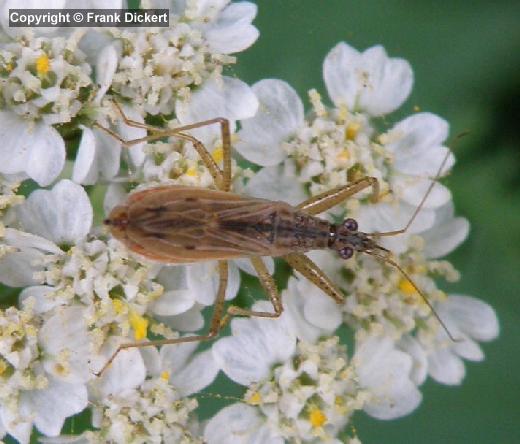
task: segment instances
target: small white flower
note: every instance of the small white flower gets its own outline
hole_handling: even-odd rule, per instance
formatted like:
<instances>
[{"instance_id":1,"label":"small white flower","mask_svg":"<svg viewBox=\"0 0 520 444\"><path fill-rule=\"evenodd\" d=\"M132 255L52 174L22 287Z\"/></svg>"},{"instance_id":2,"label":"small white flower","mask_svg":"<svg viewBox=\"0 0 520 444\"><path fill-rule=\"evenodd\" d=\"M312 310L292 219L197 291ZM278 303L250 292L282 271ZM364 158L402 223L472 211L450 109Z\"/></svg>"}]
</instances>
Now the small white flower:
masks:
<instances>
[{"instance_id":1,"label":"small white flower","mask_svg":"<svg viewBox=\"0 0 520 444\"><path fill-rule=\"evenodd\" d=\"M78 413L87 406L87 394L86 381L90 376L88 369L88 354L84 354L89 342L87 328L83 318L82 309L71 307L60 311L46 321L38 333L40 320L26 312L18 311L13 308L1 313L0 320L2 327L1 353L2 372L4 376L3 386L0 392L0 416L7 432L22 442L28 442L33 423L42 433L49 435L57 435L67 417ZM56 335L56 331L50 331L57 328L64 336Z\"/></svg>"},{"instance_id":2,"label":"small white flower","mask_svg":"<svg viewBox=\"0 0 520 444\"><path fill-rule=\"evenodd\" d=\"M15 174L22 173L36 181L39 185L48 186L61 172L65 162L65 146L62 138L54 128L43 123L36 123L24 120L14 113L3 110L0 114L0 137L3 142L0 148L0 172L4 174Z\"/></svg>"},{"instance_id":3,"label":"small white flower","mask_svg":"<svg viewBox=\"0 0 520 444\"><path fill-rule=\"evenodd\" d=\"M220 79L210 79L203 84L201 88L193 93L189 100L177 102L175 111L179 122L183 125L191 124L218 117L222 117L230 120L230 130L234 131L236 121L246 119L254 116L258 108L258 99L250 87L245 83L238 79L224 76ZM220 135L219 125L215 124L211 126L198 128L190 132L207 145Z\"/></svg>"},{"instance_id":4,"label":"small white flower","mask_svg":"<svg viewBox=\"0 0 520 444\"><path fill-rule=\"evenodd\" d=\"M377 337L371 336L357 342L355 354L353 360L359 380L360 385L371 394L363 409L370 415L379 419L394 419L409 414L421 403L422 395L411 378L412 366L413 362L409 355L397 349L391 339L387 337Z\"/></svg>"},{"instance_id":5,"label":"small white flower","mask_svg":"<svg viewBox=\"0 0 520 444\"><path fill-rule=\"evenodd\" d=\"M101 179L110 180L118 173L122 148L120 143L104 132L95 128L91 129L81 125L82 134L75 161L72 176L72 180L83 185L91 185L95 184Z\"/></svg>"},{"instance_id":6,"label":"small white flower","mask_svg":"<svg viewBox=\"0 0 520 444\"><path fill-rule=\"evenodd\" d=\"M208 444L247 444L251 443L260 444L284 444L285 440L271 431L265 420L256 408L246 404L236 403L222 409L207 423L204 433L204 438Z\"/></svg>"},{"instance_id":7,"label":"small white flower","mask_svg":"<svg viewBox=\"0 0 520 444\"><path fill-rule=\"evenodd\" d=\"M282 147L282 143L297 132L304 124L304 111L303 104L294 89L285 82L277 80L267 80L260 81L253 85L252 89L258 98L259 104L259 111L255 116L241 121L242 128L239 133L240 141L233 147L247 159L259 165L266 166L279 165L288 155Z\"/></svg>"},{"instance_id":8,"label":"small white flower","mask_svg":"<svg viewBox=\"0 0 520 444\"><path fill-rule=\"evenodd\" d=\"M160 354L156 349L150 348L141 350L133 349L120 352L106 372L99 380L94 382L92 391L95 395L93 425L100 429L100 435L115 442L128 442L133 439L142 442L177 442L181 443L202 442L194 436L192 428L192 412L197 406L196 400L183 397L173 381L179 382L187 394L191 389L196 390L212 382L218 370L215 365L211 366L210 351L191 357L193 347L162 347ZM115 347L106 347L107 358ZM152 377L145 380L147 369ZM112 345L118 343L112 340Z\"/></svg>"},{"instance_id":9,"label":"small white flower","mask_svg":"<svg viewBox=\"0 0 520 444\"><path fill-rule=\"evenodd\" d=\"M179 396L186 397L198 392L210 385L214 380L219 372L219 368L210 349L196 354L195 351L199 344L195 342L183 343L176 345L165 345L158 351L154 348L150 347L141 349L149 374L153 377L159 377L167 381L179 392Z\"/></svg>"},{"instance_id":10,"label":"small white flower","mask_svg":"<svg viewBox=\"0 0 520 444\"><path fill-rule=\"evenodd\" d=\"M39 281L34 272L43 269L47 259L65 254L56 244L74 244L84 239L91 227L93 214L89 199L83 188L66 179L58 183L51 191L43 190L35 190L25 202L14 209L17 216L19 225L27 232L23 232L13 229L7 229L5 241L19 250L0 258L0 279L8 285L17 286L31 285Z\"/></svg>"},{"instance_id":11,"label":"small white flower","mask_svg":"<svg viewBox=\"0 0 520 444\"><path fill-rule=\"evenodd\" d=\"M400 344L402 349L414 357L416 368L420 369L417 379L422 384L426 372L439 383L450 385L457 385L461 383L465 375L464 359L472 361L482 361L485 357L478 343L495 340L499 333L499 326L497 317L494 310L487 304L472 297L460 295L450 295L446 300L436 305L437 313L457 342L450 340L444 330L437 325L431 326L427 329L421 329L415 339L407 338Z\"/></svg>"},{"instance_id":12,"label":"small white flower","mask_svg":"<svg viewBox=\"0 0 520 444\"><path fill-rule=\"evenodd\" d=\"M373 116L386 114L398 108L410 94L413 82L413 72L407 61L397 58L389 58L382 46L374 46L361 53L342 41L331 50L325 59L323 69L324 79L329 95L337 107L346 105L350 111L364 111Z\"/></svg>"},{"instance_id":13,"label":"small white flower","mask_svg":"<svg viewBox=\"0 0 520 444\"><path fill-rule=\"evenodd\" d=\"M245 401L251 406L257 406L261 414L246 406L240 411L238 405L225 408L211 420L206 427L205 436L211 443L224 442L226 435L230 440L239 431L244 431L243 442L250 442L259 433L261 443L282 438L317 443L333 439L345 425L353 412L363 407L367 395L358 386L353 367L349 365L344 347L338 345L339 338L335 337L319 341L315 344L297 341L295 328L300 320L290 321L291 313L286 312L276 322L264 319L236 319L231 322L232 336L220 339L213 347L213 353L222 370L234 381L249 386ZM213 435L214 425L222 421L232 424L230 430ZM253 306L257 310L268 310L268 303L258 303Z\"/></svg>"}]
</instances>

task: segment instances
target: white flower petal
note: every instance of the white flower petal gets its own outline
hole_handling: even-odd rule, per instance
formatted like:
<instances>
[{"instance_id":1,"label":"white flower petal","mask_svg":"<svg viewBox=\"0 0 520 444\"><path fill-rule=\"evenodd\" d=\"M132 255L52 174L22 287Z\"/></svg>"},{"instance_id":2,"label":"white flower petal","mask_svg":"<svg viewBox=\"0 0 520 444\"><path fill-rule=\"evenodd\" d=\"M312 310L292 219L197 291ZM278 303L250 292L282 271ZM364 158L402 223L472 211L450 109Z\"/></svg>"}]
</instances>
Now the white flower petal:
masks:
<instances>
[{"instance_id":1,"label":"white flower petal","mask_svg":"<svg viewBox=\"0 0 520 444\"><path fill-rule=\"evenodd\" d=\"M0 138L3 142L0 146L0 173L13 174L25 172L41 186L47 186L59 175L63 168L65 161L65 146L62 138L55 129L42 123L34 123L30 124L11 112L0 112Z\"/></svg>"},{"instance_id":2,"label":"white flower petal","mask_svg":"<svg viewBox=\"0 0 520 444\"><path fill-rule=\"evenodd\" d=\"M403 201L416 208L421 202L431 184L431 179L414 176L396 176L391 185L395 193L403 199ZM451 193L449 189L440 183L438 181L429 194L422 207L421 212L427 209L435 209L448 203L451 198Z\"/></svg>"},{"instance_id":3,"label":"white flower petal","mask_svg":"<svg viewBox=\"0 0 520 444\"><path fill-rule=\"evenodd\" d=\"M432 113L418 113L407 118L395 125L388 133L388 138L390 142L385 145L388 150L394 154L394 168L404 174L435 177L449 149L442 145L448 137L449 126L445 120ZM443 168L441 175L445 174L454 165L454 157L451 153Z\"/></svg>"},{"instance_id":4,"label":"white flower petal","mask_svg":"<svg viewBox=\"0 0 520 444\"><path fill-rule=\"evenodd\" d=\"M103 204L104 214L108 215L115 206L121 203L126 200L128 194L122 185L117 183L110 183L107 188Z\"/></svg>"},{"instance_id":5,"label":"white flower petal","mask_svg":"<svg viewBox=\"0 0 520 444\"><path fill-rule=\"evenodd\" d=\"M437 310L441 318L446 317L456 324L458 329L477 341L490 341L496 338L499 333L499 324L497 316L493 308L489 305L473 297L462 295L450 295L446 301L438 305Z\"/></svg>"},{"instance_id":6,"label":"white flower petal","mask_svg":"<svg viewBox=\"0 0 520 444\"><path fill-rule=\"evenodd\" d=\"M76 182L85 185L91 185L96 183L100 176L106 179L112 179L117 173L119 169L121 150L121 144L113 138L102 131L97 129L92 130L82 126L83 133L82 137L74 165L72 179Z\"/></svg>"},{"instance_id":7,"label":"white flower petal","mask_svg":"<svg viewBox=\"0 0 520 444\"><path fill-rule=\"evenodd\" d=\"M337 106L345 105L350 109L363 110L374 116L386 114L398 108L406 99L410 93L413 82L413 73L408 62L402 59L388 57L383 47L379 46L374 46L361 53L345 43L341 42L329 52L324 61L323 73L326 86L330 97Z\"/></svg>"},{"instance_id":8,"label":"white flower petal","mask_svg":"<svg viewBox=\"0 0 520 444\"><path fill-rule=\"evenodd\" d=\"M307 196L303 187L284 165L270 167L264 167L251 178L244 189L244 193L254 197L258 197L274 201L283 201L293 205L298 204L305 200Z\"/></svg>"},{"instance_id":9,"label":"white flower petal","mask_svg":"<svg viewBox=\"0 0 520 444\"><path fill-rule=\"evenodd\" d=\"M438 382L447 385L460 385L465 376L465 367L462 359L452 353L451 351L445 349L443 350L438 350L428 356L428 367L430 376Z\"/></svg>"},{"instance_id":10,"label":"white flower petal","mask_svg":"<svg viewBox=\"0 0 520 444\"><path fill-rule=\"evenodd\" d=\"M310 343L314 343L323 335L334 330L334 328L325 330L316 326L313 322L312 316L307 317L304 313L308 299L304 295L306 290L310 284L306 278L290 277L287 290L283 292L282 297L284 305L284 315L288 320L295 335L300 339Z\"/></svg>"},{"instance_id":11,"label":"white flower petal","mask_svg":"<svg viewBox=\"0 0 520 444\"><path fill-rule=\"evenodd\" d=\"M199 0L194 4L190 5L191 8L195 9L196 15L201 19L206 19L206 21L213 18L216 15L228 4L230 0ZM172 0L177 4L178 0Z\"/></svg>"},{"instance_id":12,"label":"white flower petal","mask_svg":"<svg viewBox=\"0 0 520 444\"><path fill-rule=\"evenodd\" d=\"M357 345L355 354L353 358L361 387L369 390L373 397L365 406L364 410L370 415L379 419L394 419L409 414L420 404L422 397L420 392L410 378L412 366L412 360L409 355L394 348L392 341L388 338L369 337Z\"/></svg>"},{"instance_id":13,"label":"white flower petal","mask_svg":"<svg viewBox=\"0 0 520 444\"><path fill-rule=\"evenodd\" d=\"M69 180L62 180L55 185L51 191L43 190L37 190L32 193L25 202L16 208L19 215L20 221L26 230L52 240L58 244L65 243L74 243L85 237L90 230L93 218L93 211L88 196L82 187Z\"/></svg>"},{"instance_id":14,"label":"white flower petal","mask_svg":"<svg viewBox=\"0 0 520 444\"><path fill-rule=\"evenodd\" d=\"M217 262L211 261L201 263L191 264L186 266L187 271L186 280L188 291L192 293L196 301L204 305L212 305L218 292L219 282L219 275L217 269ZM228 266L228 283L226 289L226 299L229 300L234 298L238 292L240 285L240 276L236 265L230 262Z\"/></svg>"},{"instance_id":15,"label":"white flower petal","mask_svg":"<svg viewBox=\"0 0 520 444\"><path fill-rule=\"evenodd\" d=\"M287 320L283 316L275 320L254 318L248 319L233 319L231 323L232 336L220 339L214 344L212 348L216 362L229 378L242 385L248 385L253 382L258 381L267 376L273 364L283 362L293 354L296 346L296 339ZM258 303L253 306L255 310L273 311L269 303Z\"/></svg>"},{"instance_id":16,"label":"white flower petal","mask_svg":"<svg viewBox=\"0 0 520 444\"><path fill-rule=\"evenodd\" d=\"M34 273L42 270L42 265L34 265L35 263L39 263L43 257L42 253L37 250L31 248L27 248L19 252L9 253L0 259L0 282L12 287L23 287L41 283L34 278Z\"/></svg>"},{"instance_id":17,"label":"white flower petal","mask_svg":"<svg viewBox=\"0 0 520 444\"><path fill-rule=\"evenodd\" d=\"M364 232L382 232L398 230L406 226L416 209L416 206L402 205L397 206L385 203L379 203L375 204L361 206L357 219L360 229ZM419 213L413 223L410 227L408 233L420 233L430 228L433 224L435 220L435 212L424 208Z\"/></svg>"},{"instance_id":18,"label":"white flower petal","mask_svg":"<svg viewBox=\"0 0 520 444\"><path fill-rule=\"evenodd\" d=\"M26 173L41 186L48 186L61 172L65 163L65 145L63 140L57 131L53 128L43 124L36 125L33 135L32 145L27 160Z\"/></svg>"},{"instance_id":19,"label":"white flower petal","mask_svg":"<svg viewBox=\"0 0 520 444\"><path fill-rule=\"evenodd\" d=\"M94 100L94 103L99 104L102 99L111 85L113 77L116 71L118 63L118 53L113 44L106 46L100 51L96 61L95 73L96 77L96 82L99 86L99 89Z\"/></svg>"},{"instance_id":20,"label":"white flower petal","mask_svg":"<svg viewBox=\"0 0 520 444\"><path fill-rule=\"evenodd\" d=\"M64 422L66 418L80 412L88 406L88 397L85 385L70 384L51 379L47 388L40 390L23 391L20 395L20 410L26 414L30 414L34 415L34 423L38 430L44 434L50 436L55 436L59 434Z\"/></svg>"},{"instance_id":21,"label":"white flower petal","mask_svg":"<svg viewBox=\"0 0 520 444\"><path fill-rule=\"evenodd\" d=\"M58 254L63 252L54 243L42 237L29 233L28 233L11 228L5 228L4 239L8 245L21 249L30 248L40 250L43 252L48 252Z\"/></svg>"},{"instance_id":22,"label":"white flower petal","mask_svg":"<svg viewBox=\"0 0 520 444\"><path fill-rule=\"evenodd\" d=\"M218 117L222 117L230 120L230 130L234 130L236 120L242 120L254 116L258 108L258 100L250 87L241 80L224 76L221 80L210 79L203 84L200 89L194 92L189 101L178 101L176 105L176 114L180 122L184 125L191 124ZM199 128L189 132L206 144L213 141L220 133L219 125L215 124L210 126Z\"/></svg>"},{"instance_id":23,"label":"white flower petal","mask_svg":"<svg viewBox=\"0 0 520 444\"><path fill-rule=\"evenodd\" d=\"M437 258L445 256L455 249L465 240L468 235L470 227L467 219L461 217L453 218L453 203L451 202L436 210L436 218L435 225L428 231L421 233L425 243L425 247L424 251L426 256L430 258Z\"/></svg>"},{"instance_id":24,"label":"white flower petal","mask_svg":"<svg viewBox=\"0 0 520 444\"><path fill-rule=\"evenodd\" d=\"M61 305L67 303L57 298L51 297L51 293L56 289L53 287L43 285L41 286L33 286L25 288L20 294L19 299L21 305L25 307L28 303L33 311L38 314L43 314Z\"/></svg>"},{"instance_id":25,"label":"white flower petal","mask_svg":"<svg viewBox=\"0 0 520 444\"><path fill-rule=\"evenodd\" d=\"M259 108L254 117L241 121L242 130L238 133L240 140L234 147L244 158L259 165L266 166L272 166L280 164L288 155L280 145L304 125L304 110L302 102L294 89L287 83L279 80L267 79L256 83L252 88L259 101Z\"/></svg>"},{"instance_id":26,"label":"white flower petal","mask_svg":"<svg viewBox=\"0 0 520 444\"><path fill-rule=\"evenodd\" d=\"M338 308L338 304L330 297L314 285L311 285L308 292L302 295L306 301L304 309L304 315L312 324L330 333L332 333L341 324L342 320L341 312Z\"/></svg>"},{"instance_id":27,"label":"white flower petal","mask_svg":"<svg viewBox=\"0 0 520 444\"><path fill-rule=\"evenodd\" d=\"M219 368L213 357L211 350L208 350L197 354L188 362L186 366L179 371L173 371L171 374L170 381L180 392L182 396L188 396L200 391L211 384L214 380L219 372Z\"/></svg>"},{"instance_id":28,"label":"white flower petal","mask_svg":"<svg viewBox=\"0 0 520 444\"><path fill-rule=\"evenodd\" d=\"M472 361L482 361L484 358L484 354L480 346L475 341L468 339L463 340L454 344L452 348L457 354L464 359Z\"/></svg>"},{"instance_id":29,"label":"white flower petal","mask_svg":"<svg viewBox=\"0 0 520 444\"><path fill-rule=\"evenodd\" d=\"M223 10L218 16L216 21L210 24L205 28L204 33L210 50L217 53L229 54L241 51L249 47L255 42L259 35L258 29L251 24L257 13L257 5L247 2L240 2L238 3L232 3Z\"/></svg>"},{"instance_id":30,"label":"white flower petal","mask_svg":"<svg viewBox=\"0 0 520 444\"><path fill-rule=\"evenodd\" d=\"M160 355L163 368L170 372L171 374L175 374L185 367L199 345L198 342L187 342L173 345L166 345L160 348Z\"/></svg>"},{"instance_id":31,"label":"white flower petal","mask_svg":"<svg viewBox=\"0 0 520 444\"><path fill-rule=\"evenodd\" d=\"M117 128L117 132L123 140L128 141L140 139L147 136L147 130L145 129L126 125L122 119L118 123ZM145 159L145 154L142 148L145 146L145 142L143 142L124 149L129 151L130 158L134 166L141 166ZM131 107L125 104L119 104L123 112L128 119L141 123L144 123L144 119L137 109ZM107 139L105 144L118 144L119 142L105 133L100 132L99 137L104 137Z\"/></svg>"},{"instance_id":32,"label":"white flower petal","mask_svg":"<svg viewBox=\"0 0 520 444\"><path fill-rule=\"evenodd\" d=\"M264 422L257 409L246 404L238 403L226 407L221 410L207 423L204 433L204 440L209 444L283 444L284 440L280 437L272 437L268 427Z\"/></svg>"},{"instance_id":33,"label":"white flower petal","mask_svg":"<svg viewBox=\"0 0 520 444\"><path fill-rule=\"evenodd\" d=\"M72 175L72 180L78 183L88 185L94 184L97 180L98 175L95 168L96 164L96 144L94 135L91 129L82 126L82 137L78 149Z\"/></svg>"},{"instance_id":34,"label":"white flower petal","mask_svg":"<svg viewBox=\"0 0 520 444\"><path fill-rule=\"evenodd\" d=\"M157 316L156 317L159 322L163 322L167 325L175 330L186 332L192 332L196 331L200 329L204 326L204 319L201 313L203 307L199 304L195 304L192 308L179 315L171 316L167 317Z\"/></svg>"},{"instance_id":35,"label":"white flower petal","mask_svg":"<svg viewBox=\"0 0 520 444\"><path fill-rule=\"evenodd\" d=\"M117 395L123 393L128 390L138 387L145 379L146 371L142 356L137 348L130 348L119 352L109 367L94 382L93 394L101 398L112 395ZM96 369L98 372L117 348L117 344L115 339L105 346L103 355L105 359L100 362L100 368ZM129 340L123 341L118 343L125 343Z\"/></svg>"},{"instance_id":36,"label":"white flower petal","mask_svg":"<svg viewBox=\"0 0 520 444\"><path fill-rule=\"evenodd\" d=\"M185 312L194 306L195 301L190 291L188 290L178 290L176 291L168 291L150 305L150 309L156 314L164 316L169 316L178 315Z\"/></svg>"},{"instance_id":37,"label":"white flower petal","mask_svg":"<svg viewBox=\"0 0 520 444\"><path fill-rule=\"evenodd\" d=\"M411 380L418 386L422 384L426 379L428 372L428 365L427 356L424 349L423 349L418 341L412 336L407 335L402 337L398 344L399 348L411 356L413 360L413 366L410 375Z\"/></svg>"},{"instance_id":38,"label":"white flower petal","mask_svg":"<svg viewBox=\"0 0 520 444\"><path fill-rule=\"evenodd\" d=\"M28 421L21 421L19 417L18 413L12 410L7 406L0 406L0 414L2 422L7 432L13 437L21 444L28 444L30 441L30 437L32 429L32 423Z\"/></svg>"},{"instance_id":39,"label":"white flower petal","mask_svg":"<svg viewBox=\"0 0 520 444\"><path fill-rule=\"evenodd\" d=\"M38 335L41 346L45 352L45 357L44 361L45 369L59 380L73 384L85 382L94 374L89 367L90 360L91 340L87 331L87 325L85 317L87 317L86 308L78 306L71 306L62 309L45 321ZM65 374L61 368L61 359L60 354L66 352L67 354L67 362L69 365L69 371ZM55 333L60 331L60 335Z\"/></svg>"}]
</instances>

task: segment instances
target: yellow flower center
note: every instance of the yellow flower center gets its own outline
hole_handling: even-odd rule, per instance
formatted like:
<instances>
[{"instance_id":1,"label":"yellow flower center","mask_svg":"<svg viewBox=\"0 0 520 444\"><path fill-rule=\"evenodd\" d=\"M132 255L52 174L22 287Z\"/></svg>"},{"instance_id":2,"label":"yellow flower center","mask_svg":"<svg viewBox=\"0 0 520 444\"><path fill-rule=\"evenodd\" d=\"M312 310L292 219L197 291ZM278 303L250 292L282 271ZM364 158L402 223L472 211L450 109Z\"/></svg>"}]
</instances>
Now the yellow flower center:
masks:
<instances>
[{"instance_id":1,"label":"yellow flower center","mask_svg":"<svg viewBox=\"0 0 520 444\"><path fill-rule=\"evenodd\" d=\"M349 151L347 149L343 149L336 156L338 161L348 161L348 160L350 157Z\"/></svg>"},{"instance_id":2,"label":"yellow flower center","mask_svg":"<svg viewBox=\"0 0 520 444\"><path fill-rule=\"evenodd\" d=\"M125 305L120 299L113 299L112 302L113 307L116 314L119 314L123 313Z\"/></svg>"},{"instance_id":3,"label":"yellow flower center","mask_svg":"<svg viewBox=\"0 0 520 444\"><path fill-rule=\"evenodd\" d=\"M253 405L260 405L262 401L262 398L259 392L254 392L249 398L247 401L248 404Z\"/></svg>"},{"instance_id":4,"label":"yellow flower center","mask_svg":"<svg viewBox=\"0 0 520 444\"><path fill-rule=\"evenodd\" d=\"M132 310L129 316L129 322L134 331L134 337L136 341L142 340L147 337L147 330L149 322L144 317Z\"/></svg>"},{"instance_id":5,"label":"yellow flower center","mask_svg":"<svg viewBox=\"0 0 520 444\"><path fill-rule=\"evenodd\" d=\"M309 420L312 426L315 427L320 427L324 425L326 423L327 419L326 415L318 408L313 408L315 409L312 409L309 415Z\"/></svg>"},{"instance_id":6,"label":"yellow flower center","mask_svg":"<svg viewBox=\"0 0 520 444\"><path fill-rule=\"evenodd\" d=\"M221 163L223 159L224 152L222 147L219 147L212 151L212 156L216 163Z\"/></svg>"},{"instance_id":7,"label":"yellow flower center","mask_svg":"<svg viewBox=\"0 0 520 444\"><path fill-rule=\"evenodd\" d=\"M186 176L187 175L191 177L196 177L198 174L197 169L194 167L189 167L186 172Z\"/></svg>"},{"instance_id":8,"label":"yellow flower center","mask_svg":"<svg viewBox=\"0 0 520 444\"><path fill-rule=\"evenodd\" d=\"M361 126L359 123L355 122L354 123L350 123L347 127L345 133L345 138L348 140L354 140L357 136Z\"/></svg>"},{"instance_id":9,"label":"yellow flower center","mask_svg":"<svg viewBox=\"0 0 520 444\"><path fill-rule=\"evenodd\" d=\"M1 375L7 370L8 366L7 362L4 360L0 358L0 375Z\"/></svg>"},{"instance_id":10,"label":"yellow flower center","mask_svg":"<svg viewBox=\"0 0 520 444\"><path fill-rule=\"evenodd\" d=\"M408 296L415 295L416 291L412 283L407 279L404 278L400 280L399 286L399 290L403 293Z\"/></svg>"},{"instance_id":11,"label":"yellow flower center","mask_svg":"<svg viewBox=\"0 0 520 444\"><path fill-rule=\"evenodd\" d=\"M170 373L167 371L162 371L160 375L161 379L166 380L164 381L168 381L170 376Z\"/></svg>"},{"instance_id":12,"label":"yellow flower center","mask_svg":"<svg viewBox=\"0 0 520 444\"><path fill-rule=\"evenodd\" d=\"M36 69L38 74L41 75L46 75L50 68L50 64L48 56L46 54L42 54L44 55L39 56L36 61Z\"/></svg>"}]
</instances>

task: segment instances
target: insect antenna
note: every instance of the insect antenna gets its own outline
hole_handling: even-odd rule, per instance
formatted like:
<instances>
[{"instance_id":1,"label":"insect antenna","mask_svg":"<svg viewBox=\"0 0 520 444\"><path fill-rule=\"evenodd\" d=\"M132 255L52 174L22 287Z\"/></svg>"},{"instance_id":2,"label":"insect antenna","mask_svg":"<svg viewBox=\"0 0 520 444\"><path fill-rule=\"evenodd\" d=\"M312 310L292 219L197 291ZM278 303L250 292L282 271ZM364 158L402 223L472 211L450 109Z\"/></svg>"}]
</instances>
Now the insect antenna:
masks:
<instances>
[{"instance_id":1,"label":"insect antenna","mask_svg":"<svg viewBox=\"0 0 520 444\"><path fill-rule=\"evenodd\" d=\"M432 178L427 190L406 225L402 229L389 231L385 232L381 232L367 233L368 235L377 236L391 236L405 233L413 223L436 184L436 182L440 177L445 166L451 154L451 150L448 150L434 177ZM455 143L463 137L467 135L470 132L466 131L458 134L455 138L453 143Z\"/></svg>"},{"instance_id":2,"label":"insect antenna","mask_svg":"<svg viewBox=\"0 0 520 444\"><path fill-rule=\"evenodd\" d=\"M408 274L401 266L391 259L373 252L366 252L366 253L384 262L389 264L397 269L403 276L412 286L415 290L421 297L431 311L452 342L461 342L462 339L454 337L451 333L448 328L434 308L432 304L411 278Z\"/></svg>"},{"instance_id":3,"label":"insect antenna","mask_svg":"<svg viewBox=\"0 0 520 444\"><path fill-rule=\"evenodd\" d=\"M460 342L462 339L454 337L449 330L424 293L419 288L402 267L393 260L388 257L390 251L376 244L374 247L386 253L384 256L373 251L364 251L368 254L380 260L389 264L398 270L408 281L430 309L432 313L444 330L452 342ZM367 235L376 237L383 236L391 236L404 233L408 230L416 218L430 194L436 184L436 181L439 179L451 153L451 150L448 150L435 175L432 179L424 195L404 228L386 232L367 233ZM460 133L455 137L454 143L456 142L468 134L468 130L464 132Z\"/></svg>"}]
</instances>

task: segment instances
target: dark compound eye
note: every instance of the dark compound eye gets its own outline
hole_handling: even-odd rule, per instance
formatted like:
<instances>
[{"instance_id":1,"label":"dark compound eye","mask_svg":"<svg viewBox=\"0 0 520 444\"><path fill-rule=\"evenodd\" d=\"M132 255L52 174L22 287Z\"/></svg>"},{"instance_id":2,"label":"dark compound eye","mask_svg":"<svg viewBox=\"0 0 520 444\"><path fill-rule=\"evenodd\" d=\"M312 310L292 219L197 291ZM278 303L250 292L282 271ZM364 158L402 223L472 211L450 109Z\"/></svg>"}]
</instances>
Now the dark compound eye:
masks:
<instances>
[{"instance_id":1,"label":"dark compound eye","mask_svg":"<svg viewBox=\"0 0 520 444\"><path fill-rule=\"evenodd\" d=\"M352 247L348 246L346 247L345 247L340 250L339 251L339 255L344 259L348 259L352 257L354 253L354 249Z\"/></svg>"},{"instance_id":2,"label":"dark compound eye","mask_svg":"<svg viewBox=\"0 0 520 444\"><path fill-rule=\"evenodd\" d=\"M347 218L343 223L343 225L347 230L352 231L357 231L358 227L358 225L357 221L351 218Z\"/></svg>"}]
</instances>

